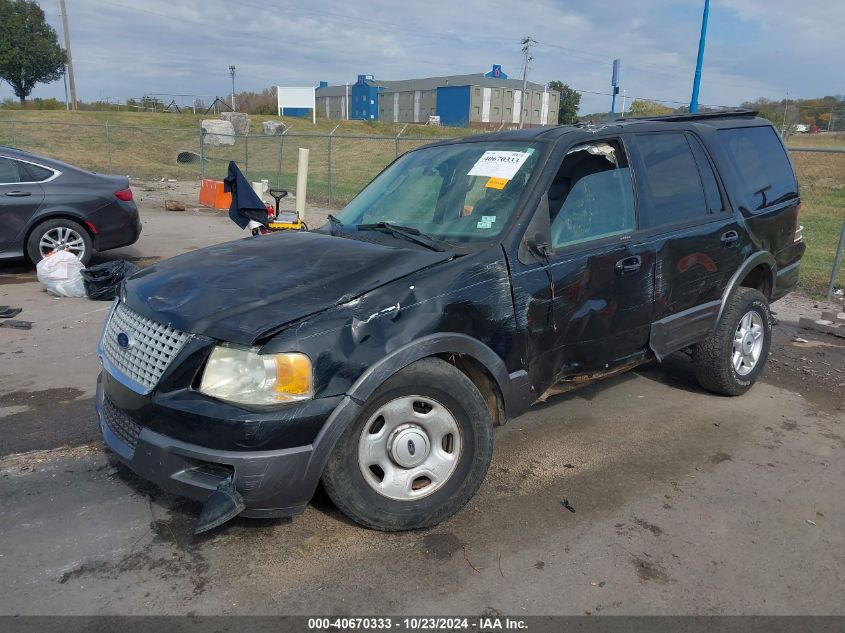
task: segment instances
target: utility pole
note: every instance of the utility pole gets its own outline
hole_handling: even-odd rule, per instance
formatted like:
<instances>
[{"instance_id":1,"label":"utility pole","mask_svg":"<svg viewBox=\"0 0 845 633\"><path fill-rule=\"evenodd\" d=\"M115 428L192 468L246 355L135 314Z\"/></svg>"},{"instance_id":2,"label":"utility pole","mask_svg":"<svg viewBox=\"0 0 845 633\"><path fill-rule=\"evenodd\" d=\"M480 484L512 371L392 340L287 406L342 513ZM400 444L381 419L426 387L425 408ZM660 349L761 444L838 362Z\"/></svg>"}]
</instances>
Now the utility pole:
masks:
<instances>
[{"instance_id":1,"label":"utility pole","mask_svg":"<svg viewBox=\"0 0 845 633\"><path fill-rule=\"evenodd\" d=\"M789 97L789 93L787 91L786 98L784 104L784 109L781 136L784 136L786 132L786 126L788 106Z\"/></svg>"},{"instance_id":2,"label":"utility pole","mask_svg":"<svg viewBox=\"0 0 845 633\"><path fill-rule=\"evenodd\" d=\"M698 101L705 46L709 13L709 0L705 0L702 18L700 37L694 81L689 111L692 113L698 112Z\"/></svg>"},{"instance_id":3,"label":"utility pole","mask_svg":"<svg viewBox=\"0 0 845 633\"><path fill-rule=\"evenodd\" d=\"M236 68L234 65L230 65L229 68L230 75L231 77L232 87L231 106L233 111L236 111L235 94L235 82Z\"/></svg>"},{"instance_id":4,"label":"utility pole","mask_svg":"<svg viewBox=\"0 0 845 633\"><path fill-rule=\"evenodd\" d=\"M524 128L524 114L526 107L526 94L528 69L529 65L533 58L530 54L530 48L537 42L528 36L522 40L523 64L523 80L519 122L519 129Z\"/></svg>"},{"instance_id":5,"label":"utility pole","mask_svg":"<svg viewBox=\"0 0 845 633\"><path fill-rule=\"evenodd\" d=\"M67 59L66 64L66 71L69 78L70 87L71 107L73 110L77 110L77 100L75 80L72 58L68 21L65 0L59 0L59 4L62 20L65 45Z\"/></svg>"}]
</instances>

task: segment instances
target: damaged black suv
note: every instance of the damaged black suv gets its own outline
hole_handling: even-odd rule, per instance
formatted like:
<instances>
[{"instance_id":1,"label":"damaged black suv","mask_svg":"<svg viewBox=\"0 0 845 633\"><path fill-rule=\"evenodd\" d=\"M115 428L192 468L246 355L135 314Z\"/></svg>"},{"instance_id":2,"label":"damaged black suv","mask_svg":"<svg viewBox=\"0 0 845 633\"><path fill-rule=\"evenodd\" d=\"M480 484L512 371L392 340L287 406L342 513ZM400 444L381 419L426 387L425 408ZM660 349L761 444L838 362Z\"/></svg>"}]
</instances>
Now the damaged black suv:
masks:
<instances>
[{"instance_id":1,"label":"damaged black suv","mask_svg":"<svg viewBox=\"0 0 845 633\"><path fill-rule=\"evenodd\" d=\"M133 471L171 491L206 502L197 529L211 528L239 513L249 517L288 517L304 510L320 480L337 507L360 524L385 531L428 527L454 514L473 496L486 474L493 450L493 429L549 395L684 349L690 352L699 383L716 394L741 395L757 380L765 364L771 338L769 303L795 287L802 252L798 187L785 147L769 122L748 111L728 112L503 132L426 146L397 158L321 230L252 237L185 254L141 271L127 282L104 327L99 349L103 370L98 381L97 407L104 440Z\"/></svg>"}]
</instances>

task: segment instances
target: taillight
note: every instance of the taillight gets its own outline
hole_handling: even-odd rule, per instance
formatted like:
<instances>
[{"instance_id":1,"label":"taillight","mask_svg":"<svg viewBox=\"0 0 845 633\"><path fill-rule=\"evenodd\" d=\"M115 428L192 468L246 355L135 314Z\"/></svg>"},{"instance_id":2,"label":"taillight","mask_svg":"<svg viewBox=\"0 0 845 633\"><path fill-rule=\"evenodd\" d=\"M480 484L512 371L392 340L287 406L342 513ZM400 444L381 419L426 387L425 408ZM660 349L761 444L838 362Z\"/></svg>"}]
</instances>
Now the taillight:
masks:
<instances>
[{"instance_id":1,"label":"taillight","mask_svg":"<svg viewBox=\"0 0 845 633\"><path fill-rule=\"evenodd\" d=\"M803 227L800 223L801 202L796 206L796 215L794 231L793 236L793 243L797 243L803 241Z\"/></svg>"},{"instance_id":2,"label":"taillight","mask_svg":"<svg viewBox=\"0 0 845 633\"><path fill-rule=\"evenodd\" d=\"M115 192L115 196L122 201L133 201L133 194L130 188L126 188Z\"/></svg>"}]
</instances>

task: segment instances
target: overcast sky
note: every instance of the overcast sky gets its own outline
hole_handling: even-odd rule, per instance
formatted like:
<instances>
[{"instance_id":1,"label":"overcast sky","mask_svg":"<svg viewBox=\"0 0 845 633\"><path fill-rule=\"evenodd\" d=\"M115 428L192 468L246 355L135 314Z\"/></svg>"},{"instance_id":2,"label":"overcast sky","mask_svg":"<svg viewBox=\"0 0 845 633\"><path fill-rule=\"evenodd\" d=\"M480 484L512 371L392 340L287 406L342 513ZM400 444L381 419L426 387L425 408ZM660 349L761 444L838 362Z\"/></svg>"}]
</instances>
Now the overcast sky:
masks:
<instances>
[{"instance_id":1,"label":"overcast sky","mask_svg":"<svg viewBox=\"0 0 845 633\"><path fill-rule=\"evenodd\" d=\"M521 75L520 38L529 35L538 41L528 77L539 84L558 79L582 91L609 93L612 58L623 59L623 86L631 96L689 103L703 0L652 0L589 2L518 0L335 1L291 0L276 4L267 0L67 0L79 99L88 101L108 97L123 99L148 93L188 93L205 96L230 92L229 64L237 66L236 89L258 91L272 85L312 85L321 80L337 83L353 82L359 73L373 74L377 79L400 79L487 71L496 62L513 77ZM712 0L700 104L733 105L758 97L809 97L845 93L841 61L845 56L845 1L829 0ZM584 92L581 113L608 110L610 97ZM32 96L65 98L62 81L37 87ZM61 34L56 0L40 2L49 20ZM13 94L8 84L0 83L0 99Z\"/></svg>"}]
</instances>

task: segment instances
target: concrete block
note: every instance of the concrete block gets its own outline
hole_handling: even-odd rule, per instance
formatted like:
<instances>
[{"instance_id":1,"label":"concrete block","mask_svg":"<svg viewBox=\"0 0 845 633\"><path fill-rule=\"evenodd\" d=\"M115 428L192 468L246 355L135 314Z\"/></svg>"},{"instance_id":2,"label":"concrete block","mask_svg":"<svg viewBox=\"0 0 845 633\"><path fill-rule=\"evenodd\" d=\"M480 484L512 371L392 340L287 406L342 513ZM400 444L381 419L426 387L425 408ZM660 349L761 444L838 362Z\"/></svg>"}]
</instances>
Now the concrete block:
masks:
<instances>
[{"instance_id":1,"label":"concrete block","mask_svg":"<svg viewBox=\"0 0 845 633\"><path fill-rule=\"evenodd\" d=\"M277 121L264 121L262 123L263 133L266 135L278 135L282 134L285 130L287 126L283 122Z\"/></svg>"},{"instance_id":2,"label":"concrete block","mask_svg":"<svg viewBox=\"0 0 845 633\"><path fill-rule=\"evenodd\" d=\"M235 131L235 134L239 136L244 136L249 134L250 130L250 121L249 117L246 113L234 112L222 112L220 115L220 119L231 123Z\"/></svg>"},{"instance_id":3,"label":"concrete block","mask_svg":"<svg viewBox=\"0 0 845 633\"><path fill-rule=\"evenodd\" d=\"M838 337L845 338L845 326L837 325L831 321L822 319L816 320L805 317L799 317L799 326L800 328L833 335Z\"/></svg>"},{"instance_id":4,"label":"concrete block","mask_svg":"<svg viewBox=\"0 0 845 633\"><path fill-rule=\"evenodd\" d=\"M208 145L213 146L230 146L235 144L235 131L231 122L217 119L204 119L201 124L206 133L204 142Z\"/></svg>"}]
</instances>

